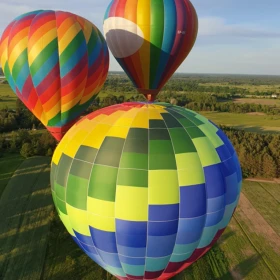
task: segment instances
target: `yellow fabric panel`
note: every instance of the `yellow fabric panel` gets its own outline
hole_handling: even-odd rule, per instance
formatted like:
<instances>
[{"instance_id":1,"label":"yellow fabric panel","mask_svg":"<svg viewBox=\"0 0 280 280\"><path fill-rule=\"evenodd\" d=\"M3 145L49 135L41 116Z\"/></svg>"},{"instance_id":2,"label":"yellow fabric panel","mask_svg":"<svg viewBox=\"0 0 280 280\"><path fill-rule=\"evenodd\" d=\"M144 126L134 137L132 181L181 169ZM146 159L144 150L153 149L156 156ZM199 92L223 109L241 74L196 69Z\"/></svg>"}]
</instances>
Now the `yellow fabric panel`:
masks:
<instances>
[{"instance_id":1,"label":"yellow fabric panel","mask_svg":"<svg viewBox=\"0 0 280 280\"><path fill-rule=\"evenodd\" d=\"M109 130L110 130L111 126L104 124L97 124L95 128L87 137L83 142L83 146L84 145L98 149L100 148L103 142L105 137L106 137Z\"/></svg>"},{"instance_id":2,"label":"yellow fabric panel","mask_svg":"<svg viewBox=\"0 0 280 280\"><path fill-rule=\"evenodd\" d=\"M103 216L114 217L115 213L115 202L108 201L96 199L91 197L87 197L87 211L97 215Z\"/></svg>"},{"instance_id":3,"label":"yellow fabric panel","mask_svg":"<svg viewBox=\"0 0 280 280\"><path fill-rule=\"evenodd\" d=\"M149 170L149 204L156 205L174 204L179 203L179 185L177 171L175 170Z\"/></svg>"},{"instance_id":4,"label":"yellow fabric panel","mask_svg":"<svg viewBox=\"0 0 280 280\"><path fill-rule=\"evenodd\" d=\"M15 63L18 58L27 47L28 38L27 37L29 29L29 27L27 27L14 36L12 40L9 44L10 45L12 45L14 40L17 43L12 51L9 47L8 51L8 55L9 59L8 62L10 70L11 72ZM18 39L21 38L21 40Z\"/></svg>"},{"instance_id":5,"label":"yellow fabric panel","mask_svg":"<svg viewBox=\"0 0 280 280\"><path fill-rule=\"evenodd\" d=\"M201 164L200 159L197 153L185 153L183 154L177 154L176 157L176 162L178 169L179 185L182 186L189 186L194 185L206 183L205 182L204 172Z\"/></svg>"},{"instance_id":6,"label":"yellow fabric panel","mask_svg":"<svg viewBox=\"0 0 280 280\"><path fill-rule=\"evenodd\" d=\"M115 123L116 126L121 126L130 127L133 120L133 118L122 117L118 119Z\"/></svg>"},{"instance_id":7,"label":"yellow fabric panel","mask_svg":"<svg viewBox=\"0 0 280 280\"><path fill-rule=\"evenodd\" d=\"M206 137L203 137L194 139L193 138L193 142L195 146L199 156L202 166L205 167L216 164L220 163L221 161L217 152L210 140Z\"/></svg>"},{"instance_id":8,"label":"yellow fabric panel","mask_svg":"<svg viewBox=\"0 0 280 280\"><path fill-rule=\"evenodd\" d=\"M95 119L91 120L92 123L92 121L100 123L102 122L103 124L104 120L109 116L105 114L101 114L99 115L93 118Z\"/></svg>"},{"instance_id":9,"label":"yellow fabric panel","mask_svg":"<svg viewBox=\"0 0 280 280\"><path fill-rule=\"evenodd\" d=\"M131 221L148 221L148 188L135 187L123 186L118 185L116 192L116 200L115 217L119 219Z\"/></svg>"},{"instance_id":10,"label":"yellow fabric panel","mask_svg":"<svg viewBox=\"0 0 280 280\"><path fill-rule=\"evenodd\" d=\"M150 109L151 107L155 109L160 113L167 113L167 111L165 109L166 107L159 105L149 105Z\"/></svg>"},{"instance_id":11,"label":"yellow fabric panel","mask_svg":"<svg viewBox=\"0 0 280 280\"><path fill-rule=\"evenodd\" d=\"M65 102L64 98L62 97L61 102L62 106L61 107L61 113L68 112L68 111L79 103L82 97L84 90L84 88L82 88L79 93L77 89L73 89L73 91L77 91L75 94L76 97L74 98L70 101L66 103ZM85 79L80 83L85 83ZM65 98L67 99L70 97L66 96Z\"/></svg>"},{"instance_id":12,"label":"yellow fabric panel","mask_svg":"<svg viewBox=\"0 0 280 280\"><path fill-rule=\"evenodd\" d=\"M116 232L115 219L114 217L108 217L100 216L88 213L88 222L91 227L104 231L111 232Z\"/></svg>"},{"instance_id":13,"label":"yellow fabric panel","mask_svg":"<svg viewBox=\"0 0 280 280\"><path fill-rule=\"evenodd\" d=\"M38 32L45 35L41 35L40 40L37 41L28 52L28 61L30 66L42 51L43 49L47 47L49 43L53 41L57 36L56 22L54 20L53 22L54 28L45 33L44 26L39 29L39 31L35 32L34 36L38 36L37 33ZM50 23L49 21L47 28L48 26L49 28Z\"/></svg>"},{"instance_id":14,"label":"yellow fabric panel","mask_svg":"<svg viewBox=\"0 0 280 280\"><path fill-rule=\"evenodd\" d=\"M123 127L115 126L111 128L108 133L107 136L116 137L126 139L127 136L130 128L128 127Z\"/></svg>"},{"instance_id":15,"label":"yellow fabric panel","mask_svg":"<svg viewBox=\"0 0 280 280\"><path fill-rule=\"evenodd\" d=\"M137 15L137 24L140 28L142 30L144 37L144 42L142 46L139 51L140 59L142 66L142 72L144 76L144 80L145 88L149 88L150 65L150 16L150 0L138 0Z\"/></svg>"},{"instance_id":16,"label":"yellow fabric panel","mask_svg":"<svg viewBox=\"0 0 280 280\"><path fill-rule=\"evenodd\" d=\"M104 124L114 125L118 119L122 117L124 114L124 112L119 110L115 112L103 119L102 122Z\"/></svg>"},{"instance_id":17,"label":"yellow fabric panel","mask_svg":"<svg viewBox=\"0 0 280 280\"><path fill-rule=\"evenodd\" d=\"M66 134L62 139L61 141L55 150L53 156L52 160L57 166L59 162L62 154L69 142L68 134Z\"/></svg>"},{"instance_id":18,"label":"yellow fabric panel","mask_svg":"<svg viewBox=\"0 0 280 280\"><path fill-rule=\"evenodd\" d=\"M149 119L148 110L142 110L144 111L140 111L136 116L133 121L131 125L131 127L136 128L149 128Z\"/></svg>"},{"instance_id":19,"label":"yellow fabric panel","mask_svg":"<svg viewBox=\"0 0 280 280\"><path fill-rule=\"evenodd\" d=\"M88 132L83 130L80 130L76 131L75 137L72 138L69 142L68 146L64 149L64 153L69 156L69 157L74 158L81 145L81 144L88 134Z\"/></svg>"},{"instance_id":20,"label":"yellow fabric panel","mask_svg":"<svg viewBox=\"0 0 280 280\"><path fill-rule=\"evenodd\" d=\"M88 43L91 35L93 31L92 25L89 21L85 20L84 22L83 31L86 42L87 43Z\"/></svg>"},{"instance_id":21,"label":"yellow fabric panel","mask_svg":"<svg viewBox=\"0 0 280 280\"><path fill-rule=\"evenodd\" d=\"M137 114L138 114L139 110L139 108L131 108L130 110L125 112L124 117L129 118L130 118L134 119Z\"/></svg>"},{"instance_id":22,"label":"yellow fabric panel","mask_svg":"<svg viewBox=\"0 0 280 280\"><path fill-rule=\"evenodd\" d=\"M87 211L82 210L75 208L70 205L66 203L67 212L68 214L71 225L74 230L79 233L87 236L91 236L88 224Z\"/></svg>"},{"instance_id":23,"label":"yellow fabric panel","mask_svg":"<svg viewBox=\"0 0 280 280\"><path fill-rule=\"evenodd\" d=\"M163 120L162 115L161 117L161 112L159 110L153 109L149 109L149 119L156 120Z\"/></svg>"},{"instance_id":24,"label":"yellow fabric panel","mask_svg":"<svg viewBox=\"0 0 280 280\"><path fill-rule=\"evenodd\" d=\"M68 29L62 38L58 41L59 45L59 55L61 55L67 47L76 36L81 30L81 28L78 22L75 22L73 18L71 17L69 17L62 23L58 30L58 36L60 32L60 29L65 29L65 25L69 27Z\"/></svg>"},{"instance_id":25,"label":"yellow fabric panel","mask_svg":"<svg viewBox=\"0 0 280 280\"><path fill-rule=\"evenodd\" d=\"M213 125L206 124L204 125L200 125L199 128L209 139L212 143L215 148L217 148L223 145L224 145L224 143L221 139L216 133L219 130Z\"/></svg>"},{"instance_id":26,"label":"yellow fabric panel","mask_svg":"<svg viewBox=\"0 0 280 280\"><path fill-rule=\"evenodd\" d=\"M69 216L64 214L65 213L63 213L58 209L57 208L59 216L67 230L74 238L75 236L75 234L72 228L72 226L70 222Z\"/></svg>"},{"instance_id":27,"label":"yellow fabric panel","mask_svg":"<svg viewBox=\"0 0 280 280\"><path fill-rule=\"evenodd\" d=\"M3 70L5 67L5 65L7 61L8 57L7 47L8 45L8 38L10 37L6 38L2 43L1 41L0 48L0 62L2 66Z\"/></svg>"}]
</instances>

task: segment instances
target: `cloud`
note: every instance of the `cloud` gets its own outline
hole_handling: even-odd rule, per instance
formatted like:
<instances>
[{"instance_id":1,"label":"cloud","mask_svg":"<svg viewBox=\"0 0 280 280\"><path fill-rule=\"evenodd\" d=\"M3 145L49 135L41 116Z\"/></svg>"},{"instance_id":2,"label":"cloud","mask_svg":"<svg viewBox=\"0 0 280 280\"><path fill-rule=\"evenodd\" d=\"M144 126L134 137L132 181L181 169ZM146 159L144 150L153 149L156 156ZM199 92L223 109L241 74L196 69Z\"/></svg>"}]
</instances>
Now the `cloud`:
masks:
<instances>
[{"instance_id":1,"label":"cloud","mask_svg":"<svg viewBox=\"0 0 280 280\"><path fill-rule=\"evenodd\" d=\"M199 19L199 36L204 37L202 36L231 37L236 37L252 39L265 38L280 38L280 31L273 30L268 28L266 29L262 27L256 25L243 23L244 24L228 24L224 18L218 17L203 17Z\"/></svg>"}]
</instances>

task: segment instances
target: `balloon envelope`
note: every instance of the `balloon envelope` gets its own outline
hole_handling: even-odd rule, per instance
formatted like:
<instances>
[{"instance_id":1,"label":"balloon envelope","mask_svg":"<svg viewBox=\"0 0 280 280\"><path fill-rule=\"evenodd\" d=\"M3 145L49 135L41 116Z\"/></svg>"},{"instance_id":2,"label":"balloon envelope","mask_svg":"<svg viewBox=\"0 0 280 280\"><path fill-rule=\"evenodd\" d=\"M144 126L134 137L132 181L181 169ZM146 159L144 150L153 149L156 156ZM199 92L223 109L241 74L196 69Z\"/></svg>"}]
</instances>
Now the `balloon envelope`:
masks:
<instances>
[{"instance_id":1,"label":"balloon envelope","mask_svg":"<svg viewBox=\"0 0 280 280\"><path fill-rule=\"evenodd\" d=\"M150 100L154 100L157 94L188 55L192 48L195 42L198 30L198 19L194 8L189 0L113 0L110 4L105 15L103 28L107 43L114 56L130 78L140 93L142 93Z\"/></svg>"},{"instance_id":2,"label":"balloon envelope","mask_svg":"<svg viewBox=\"0 0 280 280\"><path fill-rule=\"evenodd\" d=\"M52 194L59 215L70 234L87 255L104 268L119 279L169 279L190 265L207 252L221 235L228 224L237 205L240 193L242 180L239 162L235 151L225 134L208 120L192 111L172 105L157 103L150 105L138 103L126 103L121 105L116 105L99 110L85 117L71 128L57 147L52 160L51 175Z\"/></svg>"},{"instance_id":3,"label":"balloon envelope","mask_svg":"<svg viewBox=\"0 0 280 280\"><path fill-rule=\"evenodd\" d=\"M40 10L21 15L9 24L2 36L0 46L0 57L3 70L8 81L13 90L30 111L41 121L59 141L64 134L77 119L80 115L92 102L105 82L108 73L109 59L107 45L101 33L92 23L77 15L61 11Z\"/></svg>"}]
</instances>

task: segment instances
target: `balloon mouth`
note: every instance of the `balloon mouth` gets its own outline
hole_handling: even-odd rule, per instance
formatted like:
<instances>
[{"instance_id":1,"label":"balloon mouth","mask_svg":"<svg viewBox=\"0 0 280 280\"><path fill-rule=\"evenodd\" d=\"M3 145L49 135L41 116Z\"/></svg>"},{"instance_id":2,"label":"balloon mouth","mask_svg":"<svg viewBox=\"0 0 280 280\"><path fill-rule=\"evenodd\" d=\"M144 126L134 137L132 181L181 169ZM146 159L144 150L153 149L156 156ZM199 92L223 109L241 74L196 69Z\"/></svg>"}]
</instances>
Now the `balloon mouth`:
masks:
<instances>
[{"instance_id":1,"label":"balloon mouth","mask_svg":"<svg viewBox=\"0 0 280 280\"><path fill-rule=\"evenodd\" d=\"M70 122L63 126L59 127L54 127L46 126L47 129L58 142L60 142L64 136L73 125L77 122L78 118Z\"/></svg>"},{"instance_id":2,"label":"balloon mouth","mask_svg":"<svg viewBox=\"0 0 280 280\"><path fill-rule=\"evenodd\" d=\"M147 101L151 102L155 101L156 97L160 90L158 89L149 89L137 88L137 91L142 94L146 97Z\"/></svg>"}]
</instances>

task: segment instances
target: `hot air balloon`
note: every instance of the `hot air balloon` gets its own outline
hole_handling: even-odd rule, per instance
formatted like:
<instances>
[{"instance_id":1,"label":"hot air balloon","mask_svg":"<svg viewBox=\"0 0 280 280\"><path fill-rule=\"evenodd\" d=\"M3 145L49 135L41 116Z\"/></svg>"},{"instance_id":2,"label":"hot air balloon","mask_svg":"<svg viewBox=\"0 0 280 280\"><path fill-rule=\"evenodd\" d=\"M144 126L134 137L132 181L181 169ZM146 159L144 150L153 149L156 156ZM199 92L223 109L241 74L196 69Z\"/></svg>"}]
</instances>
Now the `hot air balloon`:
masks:
<instances>
[{"instance_id":1,"label":"hot air balloon","mask_svg":"<svg viewBox=\"0 0 280 280\"><path fill-rule=\"evenodd\" d=\"M148 100L153 101L158 93L180 65L189 54L196 40L198 29L198 19L194 8L189 0L113 0L110 4L105 15L103 28L107 43L113 55L129 77L139 92L145 95Z\"/></svg>"},{"instance_id":2,"label":"hot air balloon","mask_svg":"<svg viewBox=\"0 0 280 280\"><path fill-rule=\"evenodd\" d=\"M65 133L75 122L80 115L94 100L106 80L109 64L109 58L107 45L101 33L92 23L81 17L71 13L61 11L40 10L21 15L8 25L2 36L0 46L0 57L3 70L11 88L32 113L44 124L57 140L61 139Z\"/></svg>"},{"instance_id":3,"label":"hot air balloon","mask_svg":"<svg viewBox=\"0 0 280 280\"><path fill-rule=\"evenodd\" d=\"M90 258L119 279L169 279L189 266L208 251L219 238L230 221L239 199L242 181L242 177L239 162L235 151L227 137L219 128L202 116L184 108L162 103L124 103L101 109L83 118L70 129L57 147L52 160L51 175L52 196L59 216L72 237Z\"/></svg>"}]
</instances>

